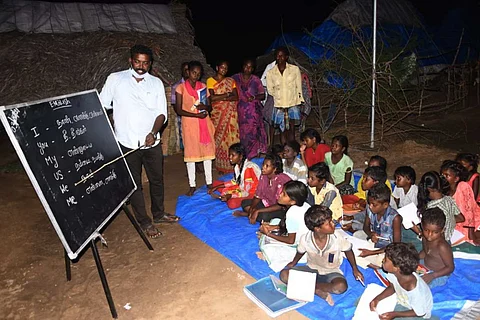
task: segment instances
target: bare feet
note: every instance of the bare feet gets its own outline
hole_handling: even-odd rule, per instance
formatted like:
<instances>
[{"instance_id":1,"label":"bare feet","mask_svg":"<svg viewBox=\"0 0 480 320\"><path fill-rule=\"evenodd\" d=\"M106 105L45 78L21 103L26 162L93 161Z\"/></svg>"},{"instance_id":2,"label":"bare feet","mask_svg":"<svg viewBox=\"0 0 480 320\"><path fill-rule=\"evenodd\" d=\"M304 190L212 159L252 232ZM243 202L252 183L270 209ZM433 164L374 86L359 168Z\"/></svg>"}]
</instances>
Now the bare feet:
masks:
<instances>
[{"instance_id":1,"label":"bare feet","mask_svg":"<svg viewBox=\"0 0 480 320\"><path fill-rule=\"evenodd\" d=\"M221 197L221 196L215 193L212 193L210 194L212 198L216 199L220 199Z\"/></svg>"},{"instance_id":2,"label":"bare feet","mask_svg":"<svg viewBox=\"0 0 480 320\"><path fill-rule=\"evenodd\" d=\"M325 292L319 289L316 289L315 292L315 294L319 296L323 299L331 306L335 305L334 304L334 301L330 293L329 292Z\"/></svg>"},{"instance_id":3,"label":"bare feet","mask_svg":"<svg viewBox=\"0 0 480 320\"><path fill-rule=\"evenodd\" d=\"M257 251L259 252L256 252L257 258L261 260L266 260L262 252L261 251Z\"/></svg>"},{"instance_id":4,"label":"bare feet","mask_svg":"<svg viewBox=\"0 0 480 320\"><path fill-rule=\"evenodd\" d=\"M189 191L185 194L188 196L191 196L195 193L196 189L196 187L190 187Z\"/></svg>"},{"instance_id":5,"label":"bare feet","mask_svg":"<svg viewBox=\"0 0 480 320\"><path fill-rule=\"evenodd\" d=\"M236 210L232 212L232 215L236 217L244 217L248 216L248 213L243 211Z\"/></svg>"},{"instance_id":6,"label":"bare feet","mask_svg":"<svg viewBox=\"0 0 480 320\"><path fill-rule=\"evenodd\" d=\"M330 306L334 306L334 301L331 295L329 294L331 293L327 293L327 297L325 299L326 301Z\"/></svg>"}]
</instances>

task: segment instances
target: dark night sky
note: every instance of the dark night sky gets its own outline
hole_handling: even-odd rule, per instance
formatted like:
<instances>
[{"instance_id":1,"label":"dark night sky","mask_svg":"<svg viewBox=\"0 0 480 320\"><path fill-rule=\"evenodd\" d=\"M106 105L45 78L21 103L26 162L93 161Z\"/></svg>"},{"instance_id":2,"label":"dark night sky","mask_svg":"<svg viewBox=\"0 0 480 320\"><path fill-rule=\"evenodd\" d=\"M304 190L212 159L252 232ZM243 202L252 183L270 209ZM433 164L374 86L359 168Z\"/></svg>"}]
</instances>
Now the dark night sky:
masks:
<instances>
[{"instance_id":1,"label":"dark night sky","mask_svg":"<svg viewBox=\"0 0 480 320\"><path fill-rule=\"evenodd\" d=\"M195 29L196 44L201 48L205 55L208 63L214 67L218 60L230 60L230 73L239 71L243 59L256 57L264 54L276 37L282 32L300 32L306 29L311 30L323 22L339 3L345 0L292 0L288 1L268 0L243 0L236 2L230 2L223 0L174 0L186 4L192 13L192 24ZM409 0L417 8L429 25L439 25L450 9L461 7L473 8L471 12L477 12L480 7L480 0ZM92 2L115 3L159 3L168 4L172 0L48 0L55 2ZM392 0L377 0L379 6L383 2Z\"/></svg>"},{"instance_id":2,"label":"dark night sky","mask_svg":"<svg viewBox=\"0 0 480 320\"><path fill-rule=\"evenodd\" d=\"M234 2L229 3L225 1L215 0L206 1L192 0L186 2L192 13L192 23L196 32L197 45L201 47L206 56L208 63L214 66L218 60L230 60L230 73L238 71L244 58L249 57L255 57L264 54L277 35L283 32L301 31L305 29L310 30L321 23L333 10L341 0L301 0L289 1L290 5L283 4L279 1L261 0L247 0L239 1L236 7ZM435 25L440 23L447 12L454 7L470 5L478 7L478 1L470 0L414 0L411 1L424 17L428 24ZM378 0L379 5L384 1L390 0Z\"/></svg>"}]
</instances>

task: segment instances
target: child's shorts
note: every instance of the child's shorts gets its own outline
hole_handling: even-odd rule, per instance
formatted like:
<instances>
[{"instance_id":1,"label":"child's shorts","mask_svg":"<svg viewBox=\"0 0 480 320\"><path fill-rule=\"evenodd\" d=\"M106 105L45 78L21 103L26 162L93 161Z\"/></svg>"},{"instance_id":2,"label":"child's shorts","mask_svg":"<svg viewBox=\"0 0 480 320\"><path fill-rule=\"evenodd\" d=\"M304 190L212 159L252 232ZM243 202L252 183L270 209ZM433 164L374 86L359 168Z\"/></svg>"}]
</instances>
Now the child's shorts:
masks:
<instances>
[{"instance_id":1,"label":"child's shorts","mask_svg":"<svg viewBox=\"0 0 480 320\"><path fill-rule=\"evenodd\" d=\"M310 272L314 272L317 273L316 278L316 283L331 283L334 279L339 278L346 280L343 274L337 272L333 272L325 275L320 275L316 269L312 269L306 265L304 266L296 266L291 269L294 270Z\"/></svg>"}]
</instances>

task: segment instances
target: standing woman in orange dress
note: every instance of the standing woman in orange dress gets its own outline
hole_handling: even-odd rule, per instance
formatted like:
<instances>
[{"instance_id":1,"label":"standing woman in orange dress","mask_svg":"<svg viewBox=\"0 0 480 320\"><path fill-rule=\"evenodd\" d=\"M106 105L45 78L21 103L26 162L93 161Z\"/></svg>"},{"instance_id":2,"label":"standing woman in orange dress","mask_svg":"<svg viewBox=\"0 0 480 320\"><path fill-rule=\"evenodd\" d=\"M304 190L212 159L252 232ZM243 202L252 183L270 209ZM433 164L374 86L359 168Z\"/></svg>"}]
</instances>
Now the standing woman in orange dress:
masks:
<instances>
[{"instance_id":1,"label":"standing woman in orange dress","mask_svg":"<svg viewBox=\"0 0 480 320\"><path fill-rule=\"evenodd\" d=\"M175 110L178 115L182 117L182 137L184 145L184 161L186 164L190 188L186 195L191 197L196 189L196 181L195 162L203 162L206 184L210 189L212 182L212 161L215 157L215 143L213 137L215 129L209 116L210 106L200 102L198 91L207 87L204 83L200 82L200 78L203 73L203 68L201 63L197 61L191 61L188 65L188 77L185 82L178 85L176 89L176 99Z\"/></svg>"},{"instance_id":2,"label":"standing woman in orange dress","mask_svg":"<svg viewBox=\"0 0 480 320\"><path fill-rule=\"evenodd\" d=\"M217 171L221 174L233 172L233 168L229 161L229 147L235 143L240 142L239 133L237 109L238 98L238 94L235 81L231 77L227 77L228 67L228 62L222 61L216 66L216 75L207 79L207 86L210 96L210 100L212 107L211 117L215 130L214 138L216 150L215 157L215 164Z\"/></svg>"}]
</instances>

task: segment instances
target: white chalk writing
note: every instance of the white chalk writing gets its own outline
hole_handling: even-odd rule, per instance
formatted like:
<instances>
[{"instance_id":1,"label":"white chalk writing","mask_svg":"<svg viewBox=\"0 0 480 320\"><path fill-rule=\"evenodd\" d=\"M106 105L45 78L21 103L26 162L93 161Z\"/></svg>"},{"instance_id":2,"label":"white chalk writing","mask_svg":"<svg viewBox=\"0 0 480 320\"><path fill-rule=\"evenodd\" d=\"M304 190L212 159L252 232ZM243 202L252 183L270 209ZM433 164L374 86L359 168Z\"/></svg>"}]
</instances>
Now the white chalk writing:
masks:
<instances>
[{"instance_id":1,"label":"white chalk writing","mask_svg":"<svg viewBox=\"0 0 480 320\"><path fill-rule=\"evenodd\" d=\"M89 159L83 159L85 160L79 159L75 164L75 168L77 172L83 167L90 164L91 162L91 160Z\"/></svg>"},{"instance_id":2,"label":"white chalk writing","mask_svg":"<svg viewBox=\"0 0 480 320\"><path fill-rule=\"evenodd\" d=\"M58 166L59 166L57 161L56 156L49 156L45 158L44 158L47 165L48 166L53 165L54 168L58 168Z\"/></svg>"},{"instance_id":3,"label":"white chalk writing","mask_svg":"<svg viewBox=\"0 0 480 320\"><path fill-rule=\"evenodd\" d=\"M95 163L98 161L103 161L104 159L104 157L102 153L100 152L96 152L98 153L94 156L92 156L92 160L94 164Z\"/></svg>"},{"instance_id":4,"label":"white chalk writing","mask_svg":"<svg viewBox=\"0 0 480 320\"><path fill-rule=\"evenodd\" d=\"M20 112L17 108L11 110L11 114L8 118L10 121L10 126L14 134L19 127L18 120Z\"/></svg>"},{"instance_id":5,"label":"white chalk writing","mask_svg":"<svg viewBox=\"0 0 480 320\"><path fill-rule=\"evenodd\" d=\"M63 119L57 120L56 119L57 129L61 129L64 125L69 124L73 123L72 122L70 118L69 119L68 115L65 115L65 117Z\"/></svg>"},{"instance_id":6,"label":"white chalk writing","mask_svg":"<svg viewBox=\"0 0 480 320\"><path fill-rule=\"evenodd\" d=\"M61 170L57 170L53 175L54 175L55 180L60 181L58 180L63 180L63 174Z\"/></svg>"},{"instance_id":7,"label":"white chalk writing","mask_svg":"<svg viewBox=\"0 0 480 320\"><path fill-rule=\"evenodd\" d=\"M117 177L114 169L113 168L110 172L109 176L108 176L104 179L105 183L106 184L110 183L109 182L114 180L118 178Z\"/></svg>"},{"instance_id":8,"label":"white chalk writing","mask_svg":"<svg viewBox=\"0 0 480 320\"><path fill-rule=\"evenodd\" d=\"M39 149L40 154L43 155L45 154L45 148L48 148L49 147L47 142L37 142L37 145Z\"/></svg>"},{"instance_id":9,"label":"white chalk writing","mask_svg":"<svg viewBox=\"0 0 480 320\"><path fill-rule=\"evenodd\" d=\"M50 101L49 103L50 107L54 110L62 109L63 108L72 107L70 100L67 98L63 98L65 99L59 99Z\"/></svg>"},{"instance_id":10,"label":"white chalk writing","mask_svg":"<svg viewBox=\"0 0 480 320\"><path fill-rule=\"evenodd\" d=\"M33 127L29 130L33 131L34 135L35 138L39 136L40 134L36 131L36 127Z\"/></svg>"},{"instance_id":11,"label":"white chalk writing","mask_svg":"<svg viewBox=\"0 0 480 320\"><path fill-rule=\"evenodd\" d=\"M73 121L76 122L93 119L94 118L103 115L103 113L100 109L99 111L91 111L87 113L88 112L84 111L81 113L73 116Z\"/></svg>"},{"instance_id":12,"label":"white chalk writing","mask_svg":"<svg viewBox=\"0 0 480 320\"><path fill-rule=\"evenodd\" d=\"M88 143L88 144L83 145L76 147L78 146L73 146L71 149L67 150L67 155L70 157L72 157L76 155L82 155L85 151L93 147L92 143Z\"/></svg>"},{"instance_id":13,"label":"white chalk writing","mask_svg":"<svg viewBox=\"0 0 480 320\"><path fill-rule=\"evenodd\" d=\"M68 206L75 205L77 204L77 202L74 196L70 196L67 200L66 198L66 202Z\"/></svg>"}]
</instances>

